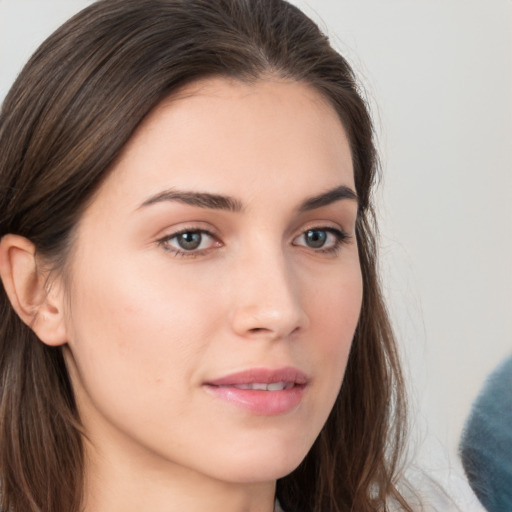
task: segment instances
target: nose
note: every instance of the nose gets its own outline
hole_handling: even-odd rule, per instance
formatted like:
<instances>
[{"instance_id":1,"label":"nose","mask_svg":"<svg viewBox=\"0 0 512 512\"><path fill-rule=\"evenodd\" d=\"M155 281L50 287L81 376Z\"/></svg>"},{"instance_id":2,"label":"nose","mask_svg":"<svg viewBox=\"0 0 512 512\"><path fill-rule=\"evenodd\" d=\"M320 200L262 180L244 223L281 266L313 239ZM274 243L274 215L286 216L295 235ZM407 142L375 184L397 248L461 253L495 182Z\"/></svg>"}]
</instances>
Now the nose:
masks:
<instances>
[{"instance_id":1,"label":"nose","mask_svg":"<svg viewBox=\"0 0 512 512\"><path fill-rule=\"evenodd\" d=\"M251 256L240 261L235 273L237 277L235 285L234 304L232 311L232 328L240 336L247 338L253 338L274 340L286 338L309 326L309 319L301 299L299 276L295 274L293 267L286 259L281 251L268 251L259 251Z\"/></svg>"}]
</instances>

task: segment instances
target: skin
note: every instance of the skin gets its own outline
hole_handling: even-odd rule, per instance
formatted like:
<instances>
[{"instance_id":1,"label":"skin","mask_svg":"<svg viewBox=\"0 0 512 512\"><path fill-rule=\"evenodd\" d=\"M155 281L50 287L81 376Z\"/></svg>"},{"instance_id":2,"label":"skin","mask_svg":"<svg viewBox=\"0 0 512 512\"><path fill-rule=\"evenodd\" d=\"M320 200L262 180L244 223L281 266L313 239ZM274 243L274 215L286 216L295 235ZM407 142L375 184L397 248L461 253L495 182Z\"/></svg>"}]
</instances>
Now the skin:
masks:
<instances>
[{"instance_id":1,"label":"skin","mask_svg":"<svg viewBox=\"0 0 512 512\"><path fill-rule=\"evenodd\" d=\"M63 347L86 435L86 511L230 511L271 512L276 480L292 471L306 455L327 418L340 388L361 305L362 284L355 233L357 199L339 198L319 207L300 210L306 200L342 186L355 190L349 144L337 114L320 95L305 84L266 79L250 84L218 78L195 83L158 106L138 129L80 221L66 271L52 289L55 310L63 311ZM255 367L273 369L293 366L308 375L301 403L281 415L259 415L212 395L203 383ZM231 197L239 211L199 206L161 195L170 191L204 192ZM183 251L175 234L207 231L197 249ZM324 247L313 247L304 234L312 229L326 238ZM337 230L346 234L339 240Z\"/></svg>"}]
</instances>

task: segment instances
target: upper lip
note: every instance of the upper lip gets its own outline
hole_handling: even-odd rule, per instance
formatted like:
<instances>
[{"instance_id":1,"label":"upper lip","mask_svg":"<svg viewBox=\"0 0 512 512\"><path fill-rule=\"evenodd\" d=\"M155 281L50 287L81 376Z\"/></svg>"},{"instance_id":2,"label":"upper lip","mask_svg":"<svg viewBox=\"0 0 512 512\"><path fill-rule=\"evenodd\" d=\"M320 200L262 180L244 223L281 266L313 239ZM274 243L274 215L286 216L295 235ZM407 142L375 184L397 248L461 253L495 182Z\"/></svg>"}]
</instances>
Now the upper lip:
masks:
<instances>
[{"instance_id":1,"label":"upper lip","mask_svg":"<svg viewBox=\"0 0 512 512\"><path fill-rule=\"evenodd\" d=\"M292 367L278 368L280 369L258 368L254 368L224 376L217 379L206 382L207 385L216 386L229 386L260 383L265 384L269 384L281 382L289 383L293 383L297 385L305 385L308 380L307 375L299 369Z\"/></svg>"}]
</instances>

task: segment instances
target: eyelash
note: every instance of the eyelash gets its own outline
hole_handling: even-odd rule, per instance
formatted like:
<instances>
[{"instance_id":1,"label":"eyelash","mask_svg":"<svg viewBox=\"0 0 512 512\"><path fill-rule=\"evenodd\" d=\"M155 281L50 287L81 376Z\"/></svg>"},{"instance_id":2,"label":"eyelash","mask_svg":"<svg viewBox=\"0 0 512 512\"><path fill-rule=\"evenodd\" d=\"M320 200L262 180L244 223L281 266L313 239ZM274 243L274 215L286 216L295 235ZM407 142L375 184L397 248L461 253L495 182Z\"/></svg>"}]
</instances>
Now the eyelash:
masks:
<instances>
[{"instance_id":1,"label":"eyelash","mask_svg":"<svg viewBox=\"0 0 512 512\"><path fill-rule=\"evenodd\" d=\"M189 227L161 238L156 242L161 246L176 257L181 257L194 258L203 255L213 248L185 250L170 246L169 242L183 234L199 234L202 236L206 235L218 243L221 244L213 233L203 228ZM304 236L309 232L325 232L335 237L333 244L329 247L312 248L302 244L299 245L311 249L316 253L329 254L335 255L338 254L342 247L351 242L352 236L340 229L331 227L319 226L313 226L303 231L301 234L294 238L294 242L299 238Z\"/></svg>"}]
</instances>

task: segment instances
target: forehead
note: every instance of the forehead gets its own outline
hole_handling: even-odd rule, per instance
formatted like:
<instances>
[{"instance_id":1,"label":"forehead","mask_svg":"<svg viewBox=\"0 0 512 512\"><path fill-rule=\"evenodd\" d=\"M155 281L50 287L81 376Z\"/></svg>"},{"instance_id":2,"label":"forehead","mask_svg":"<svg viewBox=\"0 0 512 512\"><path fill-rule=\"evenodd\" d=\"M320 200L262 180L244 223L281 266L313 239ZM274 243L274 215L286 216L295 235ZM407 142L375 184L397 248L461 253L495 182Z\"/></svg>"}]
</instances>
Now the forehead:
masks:
<instances>
[{"instance_id":1,"label":"forehead","mask_svg":"<svg viewBox=\"0 0 512 512\"><path fill-rule=\"evenodd\" d=\"M268 184L291 193L295 186L301 182L303 191L309 189L309 194L340 185L354 186L351 154L345 131L335 110L323 96L307 84L291 81L264 79L251 83L225 78L212 78L188 85L159 104L142 123L123 150L106 184L114 182L118 191L131 180L134 193L145 191L150 195L172 186L189 189L201 189L235 196L268 193Z\"/></svg>"}]
</instances>

